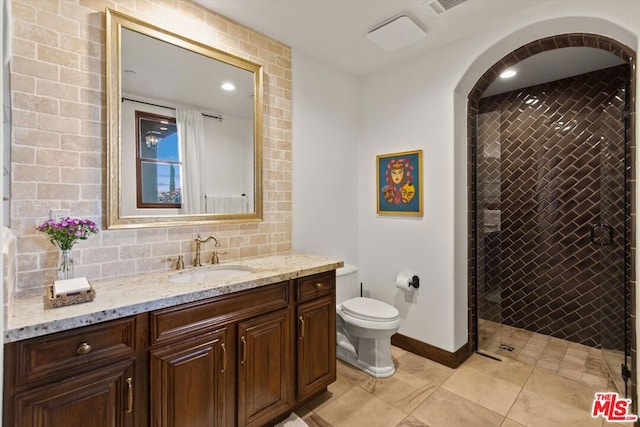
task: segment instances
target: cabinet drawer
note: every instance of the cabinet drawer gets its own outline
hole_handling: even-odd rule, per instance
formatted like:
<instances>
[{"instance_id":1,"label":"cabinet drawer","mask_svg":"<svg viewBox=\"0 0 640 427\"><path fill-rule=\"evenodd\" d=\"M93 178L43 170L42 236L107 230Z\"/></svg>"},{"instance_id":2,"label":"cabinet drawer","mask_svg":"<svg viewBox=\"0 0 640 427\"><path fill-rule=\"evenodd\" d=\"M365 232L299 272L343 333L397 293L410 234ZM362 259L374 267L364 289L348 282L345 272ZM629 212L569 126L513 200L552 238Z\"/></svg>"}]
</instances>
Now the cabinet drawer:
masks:
<instances>
[{"instance_id":1,"label":"cabinet drawer","mask_svg":"<svg viewBox=\"0 0 640 427\"><path fill-rule=\"evenodd\" d=\"M241 319L285 307L289 304L289 286L288 281L276 284L268 285L263 287L222 296L194 303L183 304L151 313L151 345L161 344L171 340L188 338L199 334L204 330L213 326Z\"/></svg>"},{"instance_id":2,"label":"cabinet drawer","mask_svg":"<svg viewBox=\"0 0 640 427\"><path fill-rule=\"evenodd\" d=\"M335 270L330 271L310 276L308 276L298 279L297 288L297 297L298 301L305 301L334 293L335 289Z\"/></svg>"},{"instance_id":3,"label":"cabinet drawer","mask_svg":"<svg viewBox=\"0 0 640 427\"><path fill-rule=\"evenodd\" d=\"M135 354L135 317L132 317L89 326L24 341L17 344L17 370L16 374L17 382L27 382L67 371L74 372L91 363L107 360L111 361L115 358Z\"/></svg>"}]
</instances>

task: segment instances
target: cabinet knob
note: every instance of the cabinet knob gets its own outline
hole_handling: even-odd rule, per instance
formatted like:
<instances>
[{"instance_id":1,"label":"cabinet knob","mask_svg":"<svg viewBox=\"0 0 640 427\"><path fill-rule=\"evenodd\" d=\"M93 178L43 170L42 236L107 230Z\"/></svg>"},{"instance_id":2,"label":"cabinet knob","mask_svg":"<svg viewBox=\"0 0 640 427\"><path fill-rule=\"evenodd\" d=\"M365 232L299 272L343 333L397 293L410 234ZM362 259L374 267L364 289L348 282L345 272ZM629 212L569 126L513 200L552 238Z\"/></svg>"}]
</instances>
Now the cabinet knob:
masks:
<instances>
[{"instance_id":1,"label":"cabinet knob","mask_svg":"<svg viewBox=\"0 0 640 427\"><path fill-rule=\"evenodd\" d=\"M323 283L319 282L318 282L314 285L317 291L318 290L319 290L323 288Z\"/></svg>"},{"instance_id":2,"label":"cabinet knob","mask_svg":"<svg viewBox=\"0 0 640 427\"><path fill-rule=\"evenodd\" d=\"M84 342L78 346L77 351L76 349L77 354L81 355L89 353L92 349L92 348L88 343Z\"/></svg>"}]
</instances>

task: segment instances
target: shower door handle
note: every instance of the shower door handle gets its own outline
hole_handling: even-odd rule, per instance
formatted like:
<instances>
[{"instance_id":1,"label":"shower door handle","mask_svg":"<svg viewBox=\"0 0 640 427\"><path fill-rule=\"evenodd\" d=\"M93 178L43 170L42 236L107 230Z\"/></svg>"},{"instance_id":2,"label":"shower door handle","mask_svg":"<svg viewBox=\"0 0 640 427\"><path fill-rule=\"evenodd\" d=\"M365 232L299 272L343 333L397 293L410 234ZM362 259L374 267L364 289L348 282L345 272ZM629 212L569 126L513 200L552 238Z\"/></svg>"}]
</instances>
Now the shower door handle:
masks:
<instances>
[{"instance_id":1,"label":"shower door handle","mask_svg":"<svg viewBox=\"0 0 640 427\"><path fill-rule=\"evenodd\" d=\"M613 229L610 225L606 224L595 224L591 226L590 238L591 242L595 244L601 246L605 246L613 244ZM603 233L600 233L598 237L596 237L596 231L599 230L606 232L606 235L603 236Z\"/></svg>"}]
</instances>

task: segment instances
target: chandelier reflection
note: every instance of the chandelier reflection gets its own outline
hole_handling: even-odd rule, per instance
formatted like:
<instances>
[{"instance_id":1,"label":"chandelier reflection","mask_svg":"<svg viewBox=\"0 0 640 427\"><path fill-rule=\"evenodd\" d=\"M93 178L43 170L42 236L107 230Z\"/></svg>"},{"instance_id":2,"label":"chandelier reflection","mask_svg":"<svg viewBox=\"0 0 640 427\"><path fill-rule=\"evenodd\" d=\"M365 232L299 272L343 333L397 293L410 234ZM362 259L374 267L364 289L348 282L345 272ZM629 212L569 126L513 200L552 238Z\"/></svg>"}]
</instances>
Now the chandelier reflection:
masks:
<instances>
[{"instance_id":1,"label":"chandelier reflection","mask_svg":"<svg viewBox=\"0 0 640 427\"><path fill-rule=\"evenodd\" d=\"M152 149L157 149L158 143L160 140L162 136L161 132L160 132L156 130L152 130L145 133L145 143L147 148Z\"/></svg>"}]
</instances>

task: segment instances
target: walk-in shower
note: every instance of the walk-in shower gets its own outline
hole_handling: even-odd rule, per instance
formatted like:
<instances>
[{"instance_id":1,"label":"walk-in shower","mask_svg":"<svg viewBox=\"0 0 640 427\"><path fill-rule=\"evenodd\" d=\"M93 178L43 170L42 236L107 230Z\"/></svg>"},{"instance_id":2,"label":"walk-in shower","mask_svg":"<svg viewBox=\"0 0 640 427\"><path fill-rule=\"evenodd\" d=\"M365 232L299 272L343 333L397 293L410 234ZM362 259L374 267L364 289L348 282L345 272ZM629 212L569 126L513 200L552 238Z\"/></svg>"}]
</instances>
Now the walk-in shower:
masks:
<instances>
[{"instance_id":1,"label":"walk-in shower","mask_svg":"<svg viewBox=\"0 0 640 427\"><path fill-rule=\"evenodd\" d=\"M630 315L630 183L629 98L630 68L625 64L480 99L474 116L472 144L474 234L476 351L499 358L510 352L523 350L517 338L509 341L503 332L517 330L580 344L601 351L612 377L618 384L621 393L627 394L624 380L628 377L631 338Z\"/></svg>"}]
</instances>

